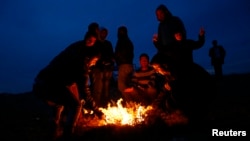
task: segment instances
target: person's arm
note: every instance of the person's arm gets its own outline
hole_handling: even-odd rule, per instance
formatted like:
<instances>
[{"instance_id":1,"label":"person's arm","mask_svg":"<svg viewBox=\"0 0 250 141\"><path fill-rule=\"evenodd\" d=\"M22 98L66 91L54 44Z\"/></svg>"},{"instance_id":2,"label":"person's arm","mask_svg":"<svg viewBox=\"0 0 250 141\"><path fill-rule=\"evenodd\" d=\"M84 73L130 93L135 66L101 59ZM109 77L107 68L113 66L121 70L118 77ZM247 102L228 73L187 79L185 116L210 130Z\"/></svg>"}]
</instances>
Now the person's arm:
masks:
<instances>
[{"instance_id":1,"label":"person's arm","mask_svg":"<svg viewBox=\"0 0 250 141\"><path fill-rule=\"evenodd\" d=\"M198 41L194 41L192 45L190 46L194 51L194 49L198 49L202 47L204 45L205 41L205 32L204 28L200 28L199 34L198 37Z\"/></svg>"},{"instance_id":2,"label":"person's arm","mask_svg":"<svg viewBox=\"0 0 250 141\"><path fill-rule=\"evenodd\" d=\"M153 40L153 44L157 50L161 50L161 46L160 46L158 38L158 34L154 34L153 37L152 42Z\"/></svg>"}]
</instances>

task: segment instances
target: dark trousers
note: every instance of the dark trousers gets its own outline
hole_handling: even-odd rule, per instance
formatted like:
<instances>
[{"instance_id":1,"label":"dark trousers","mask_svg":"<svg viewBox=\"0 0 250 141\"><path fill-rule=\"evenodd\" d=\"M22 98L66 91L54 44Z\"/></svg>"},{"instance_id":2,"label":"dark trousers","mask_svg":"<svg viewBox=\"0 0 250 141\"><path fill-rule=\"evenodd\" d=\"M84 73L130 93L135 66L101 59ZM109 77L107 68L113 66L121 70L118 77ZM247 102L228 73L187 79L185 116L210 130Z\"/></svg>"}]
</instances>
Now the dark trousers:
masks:
<instances>
[{"instance_id":1,"label":"dark trousers","mask_svg":"<svg viewBox=\"0 0 250 141\"><path fill-rule=\"evenodd\" d=\"M110 93L110 84L112 77L112 73L114 72L110 69L102 69L96 68L92 70L92 82L91 86L92 86L93 97L98 107L99 106L106 106L109 101Z\"/></svg>"},{"instance_id":2,"label":"dark trousers","mask_svg":"<svg viewBox=\"0 0 250 141\"><path fill-rule=\"evenodd\" d=\"M119 91L122 95L122 97L126 97L124 95L124 93L125 95L124 90L129 87L129 84L131 80L134 69L132 64L121 64L120 66L119 64L118 71L118 89Z\"/></svg>"},{"instance_id":3,"label":"dark trousers","mask_svg":"<svg viewBox=\"0 0 250 141\"><path fill-rule=\"evenodd\" d=\"M130 101L138 103L142 103L144 105L148 105L152 104L152 102L156 99L157 95L157 89L153 87L144 88L134 87L134 91L130 92L125 92L124 96L124 100L127 102L131 102Z\"/></svg>"},{"instance_id":4,"label":"dark trousers","mask_svg":"<svg viewBox=\"0 0 250 141\"><path fill-rule=\"evenodd\" d=\"M222 68L222 64L214 64L213 67L214 65L214 70L216 80L217 79L221 79L223 76Z\"/></svg>"}]
</instances>

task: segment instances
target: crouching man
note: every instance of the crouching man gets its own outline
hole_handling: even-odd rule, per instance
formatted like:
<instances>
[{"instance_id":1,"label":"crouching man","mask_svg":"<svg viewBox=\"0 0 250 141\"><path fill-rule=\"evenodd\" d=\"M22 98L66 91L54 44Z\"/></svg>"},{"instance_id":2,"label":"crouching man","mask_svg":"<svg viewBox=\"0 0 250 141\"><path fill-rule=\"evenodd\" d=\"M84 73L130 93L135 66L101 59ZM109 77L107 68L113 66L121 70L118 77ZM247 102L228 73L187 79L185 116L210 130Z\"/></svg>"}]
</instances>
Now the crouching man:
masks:
<instances>
[{"instance_id":1,"label":"crouching man","mask_svg":"<svg viewBox=\"0 0 250 141\"><path fill-rule=\"evenodd\" d=\"M82 99L89 105L95 113L100 115L101 113L93 100L89 87L89 74L91 66L95 65L95 64L99 57L99 54L95 48L95 44L97 39L96 33L87 32L83 40L78 41L74 43L69 46L52 60L46 67L39 72L35 79L33 87L33 93L39 98L45 102L49 105L55 107L56 111L54 121L55 127L54 139L58 138L58 133L62 112L67 109L67 116L66 114L67 121L63 128L63 136L66 138L71 136L74 131L81 112L82 104Z\"/></svg>"}]
</instances>

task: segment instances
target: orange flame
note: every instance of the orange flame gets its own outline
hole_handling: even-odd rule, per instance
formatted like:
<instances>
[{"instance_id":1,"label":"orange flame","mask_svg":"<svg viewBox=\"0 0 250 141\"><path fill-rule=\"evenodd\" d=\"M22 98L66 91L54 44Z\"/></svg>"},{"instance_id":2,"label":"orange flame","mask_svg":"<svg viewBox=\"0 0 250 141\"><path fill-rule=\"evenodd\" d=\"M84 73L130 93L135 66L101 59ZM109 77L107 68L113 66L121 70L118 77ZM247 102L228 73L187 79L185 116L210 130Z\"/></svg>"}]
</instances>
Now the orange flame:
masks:
<instances>
[{"instance_id":1,"label":"orange flame","mask_svg":"<svg viewBox=\"0 0 250 141\"><path fill-rule=\"evenodd\" d=\"M122 99L119 99L118 101L111 106L111 103L108 103L107 108L100 108L98 109L104 113L104 115L102 119L100 119L96 116L93 117L93 112L94 111L88 111L85 109L82 110L85 115L83 118L81 118L82 125L85 127L97 127L109 125L124 126L122 125L134 126L138 124L147 124L154 123L155 117L160 117L166 124L170 126L178 124L184 124L188 123L188 120L186 116L179 110L174 111L170 113L167 113L161 110L153 109L153 107L151 106L143 106L140 104L133 102L127 103L125 107L122 104ZM86 115L92 115L92 116L87 117Z\"/></svg>"},{"instance_id":2,"label":"orange flame","mask_svg":"<svg viewBox=\"0 0 250 141\"><path fill-rule=\"evenodd\" d=\"M115 106L111 106L111 104L109 103L107 108L98 108L104 113L105 117L105 120L106 124L125 125L133 125L138 124L143 122L145 117L148 115L145 113L153 108L150 106L144 107L146 106L141 106L140 104L134 103L129 103L131 104L127 107L123 107L121 103L123 99L119 99L116 104Z\"/></svg>"}]
</instances>

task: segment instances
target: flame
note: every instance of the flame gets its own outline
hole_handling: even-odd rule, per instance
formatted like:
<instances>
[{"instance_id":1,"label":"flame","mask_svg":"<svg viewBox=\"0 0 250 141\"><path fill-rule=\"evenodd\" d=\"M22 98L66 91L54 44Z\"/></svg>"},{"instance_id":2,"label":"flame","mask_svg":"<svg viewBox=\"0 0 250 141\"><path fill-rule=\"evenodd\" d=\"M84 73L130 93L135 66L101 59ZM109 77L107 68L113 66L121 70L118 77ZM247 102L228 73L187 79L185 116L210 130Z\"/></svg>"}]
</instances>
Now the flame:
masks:
<instances>
[{"instance_id":1,"label":"flame","mask_svg":"<svg viewBox=\"0 0 250 141\"><path fill-rule=\"evenodd\" d=\"M107 108L98 108L104 113L105 117L105 120L106 124L125 125L132 125L139 124L143 122L145 117L147 116L146 112L152 109L151 105L146 107L136 103L131 103L125 107L122 106L122 99L119 99L116 104L115 106L111 106L111 104L109 103Z\"/></svg>"},{"instance_id":2,"label":"flame","mask_svg":"<svg viewBox=\"0 0 250 141\"><path fill-rule=\"evenodd\" d=\"M164 110L155 109L151 106L144 106L139 103L132 102L128 103L124 107L122 104L122 99L119 99L116 103L112 101L112 107L110 102L109 104L108 102L107 108L100 107L99 110L103 112L104 116L100 120L90 109L89 111L83 108L83 113L84 113L83 117L80 122L82 127L97 127L110 125L121 126L125 125L130 126L134 126L140 124L153 124L157 118L158 117L160 117L167 125L171 126L179 124L186 124L188 123L188 119L180 110L176 110L170 113L168 112L162 111Z\"/></svg>"}]
</instances>

